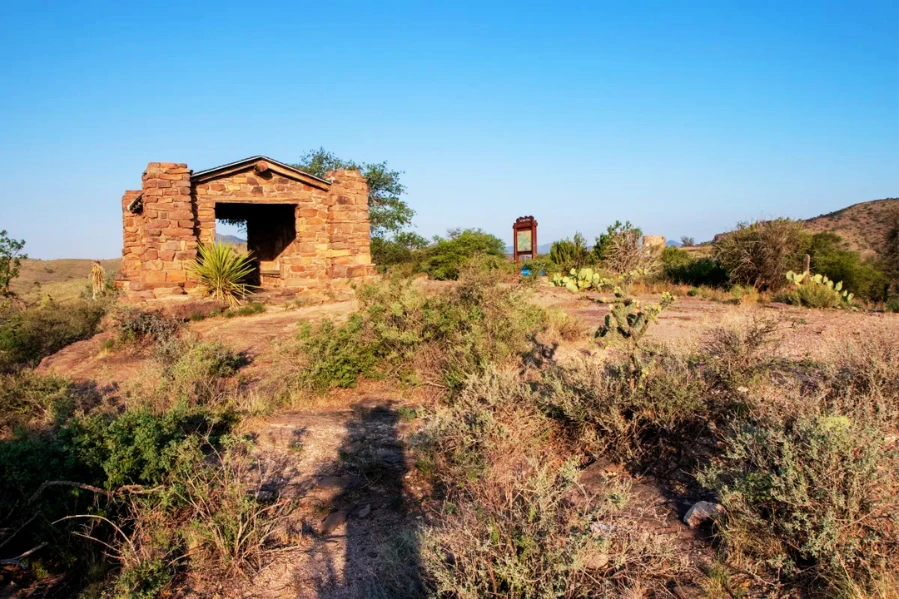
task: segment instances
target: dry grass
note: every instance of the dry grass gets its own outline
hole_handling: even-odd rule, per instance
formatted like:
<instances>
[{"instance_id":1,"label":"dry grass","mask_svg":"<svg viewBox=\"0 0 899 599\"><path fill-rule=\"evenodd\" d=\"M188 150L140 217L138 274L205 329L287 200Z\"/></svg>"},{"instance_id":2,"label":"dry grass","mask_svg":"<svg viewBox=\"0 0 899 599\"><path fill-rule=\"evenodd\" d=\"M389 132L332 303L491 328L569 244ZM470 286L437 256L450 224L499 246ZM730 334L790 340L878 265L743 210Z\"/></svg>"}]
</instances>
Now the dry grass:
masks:
<instances>
[{"instance_id":1,"label":"dry grass","mask_svg":"<svg viewBox=\"0 0 899 599\"><path fill-rule=\"evenodd\" d=\"M50 295L54 300L63 302L79 298L90 285L90 274L93 261L88 259L73 259L43 260L27 259L22 261L19 277L12 282L11 290L29 303L37 301L45 295ZM120 267L121 259L101 260L101 266L109 273L115 273Z\"/></svg>"}]
</instances>

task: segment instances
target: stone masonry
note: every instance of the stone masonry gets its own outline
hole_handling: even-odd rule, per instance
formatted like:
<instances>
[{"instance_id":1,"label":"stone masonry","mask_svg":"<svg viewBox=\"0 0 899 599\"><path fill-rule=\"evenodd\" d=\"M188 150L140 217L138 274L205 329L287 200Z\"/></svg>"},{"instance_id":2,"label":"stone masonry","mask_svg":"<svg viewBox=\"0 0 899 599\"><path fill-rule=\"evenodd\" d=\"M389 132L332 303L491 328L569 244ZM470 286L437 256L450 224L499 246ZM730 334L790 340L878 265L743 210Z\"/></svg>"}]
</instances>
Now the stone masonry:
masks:
<instances>
[{"instance_id":1,"label":"stone masonry","mask_svg":"<svg viewBox=\"0 0 899 599\"><path fill-rule=\"evenodd\" d=\"M248 249L256 256L256 280L262 288L277 289L313 297L345 297L350 293L350 281L372 275L367 184L359 171L334 171L323 180L271 159L259 156L195 173L182 163L150 163L143 175L140 191L126 191L122 199L123 221L123 259L117 285L129 299L138 300L184 294L197 285L189 275L189 266L196 262L198 244L214 241L216 217L247 222Z\"/></svg>"}]
</instances>

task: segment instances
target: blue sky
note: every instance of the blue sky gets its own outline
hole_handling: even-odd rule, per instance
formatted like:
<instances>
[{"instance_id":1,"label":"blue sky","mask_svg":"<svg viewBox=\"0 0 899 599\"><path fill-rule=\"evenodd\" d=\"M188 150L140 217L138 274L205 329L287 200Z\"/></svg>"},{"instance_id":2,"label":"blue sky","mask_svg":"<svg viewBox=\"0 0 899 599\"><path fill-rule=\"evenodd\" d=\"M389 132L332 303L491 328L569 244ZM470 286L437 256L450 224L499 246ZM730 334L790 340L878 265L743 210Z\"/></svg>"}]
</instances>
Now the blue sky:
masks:
<instances>
[{"instance_id":1,"label":"blue sky","mask_svg":"<svg viewBox=\"0 0 899 599\"><path fill-rule=\"evenodd\" d=\"M197 171L258 153L289 162L319 145L356 161L383 161L403 171L418 232L429 237L456 226L482 228L511 242L511 224L518 215L534 214L541 244L579 231L592 238L613 221L629 219L649 233L706 239L742 220L779 216L810 217L861 201L899 195L899 12L896 1L816 2L686 2L408 3L69 2L1 2L0 16L0 228L26 240L32 257L114 257L121 251L119 198L124 190L138 187L148 161L183 161Z\"/></svg>"}]
</instances>

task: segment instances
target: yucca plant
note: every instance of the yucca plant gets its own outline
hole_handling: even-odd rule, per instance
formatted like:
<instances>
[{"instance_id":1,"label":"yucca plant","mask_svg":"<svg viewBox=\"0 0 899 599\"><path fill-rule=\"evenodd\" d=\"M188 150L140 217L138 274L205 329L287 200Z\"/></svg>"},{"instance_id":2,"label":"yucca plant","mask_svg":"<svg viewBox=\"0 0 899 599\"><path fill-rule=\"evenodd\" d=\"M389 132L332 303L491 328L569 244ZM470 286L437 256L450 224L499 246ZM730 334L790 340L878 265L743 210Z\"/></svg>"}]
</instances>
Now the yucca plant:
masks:
<instances>
[{"instance_id":1,"label":"yucca plant","mask_svg":"<svg viewBox=\"0 0 899 599\"><path fill-rule=\"evenodd\" d=\"M247 277L253 272L252 252L240 254L227 244L215 242L210 244L202 244L198 246L198 262L191 267L190 271L207 294L218 300L227 300L232 307L240 305L242 299L256 286L246 282Z\"/></svg>"}]
</instances>

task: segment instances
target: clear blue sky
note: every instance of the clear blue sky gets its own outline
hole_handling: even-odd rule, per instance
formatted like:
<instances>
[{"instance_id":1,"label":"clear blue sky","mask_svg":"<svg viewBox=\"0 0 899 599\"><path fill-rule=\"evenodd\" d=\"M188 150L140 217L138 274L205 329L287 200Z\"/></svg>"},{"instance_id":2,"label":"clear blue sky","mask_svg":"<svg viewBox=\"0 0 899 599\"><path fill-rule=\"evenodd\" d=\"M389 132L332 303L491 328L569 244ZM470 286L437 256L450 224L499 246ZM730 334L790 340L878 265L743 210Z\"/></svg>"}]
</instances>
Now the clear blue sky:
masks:
<instances>
[{"instance_id":1,"label":"clear blue sky","mask_svg":"<svg viewBox=\"0 0 899 599\"><path fill-rule=\"evenodd\" d=\"M454 226L481 227L511 242L511 224L517 215L534 214L541 243L581 231L591 238L616 219L629 219L649 233L705 239L741 220L775 216L809 217L861 201L899 195L899 10L896 1L698 2L397 3L105 2L1 1L0 16L0 227L25 240L33 258L119 256L121 192L139 187L141 173L149 161L178 161L198 170L261 153L289 163L318 145L357 161L386 161L403 172L418 232L430 237Z\"/></svg>"}]
</instances>

